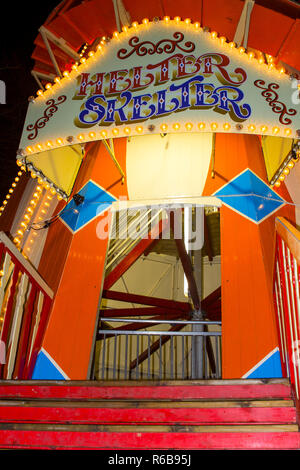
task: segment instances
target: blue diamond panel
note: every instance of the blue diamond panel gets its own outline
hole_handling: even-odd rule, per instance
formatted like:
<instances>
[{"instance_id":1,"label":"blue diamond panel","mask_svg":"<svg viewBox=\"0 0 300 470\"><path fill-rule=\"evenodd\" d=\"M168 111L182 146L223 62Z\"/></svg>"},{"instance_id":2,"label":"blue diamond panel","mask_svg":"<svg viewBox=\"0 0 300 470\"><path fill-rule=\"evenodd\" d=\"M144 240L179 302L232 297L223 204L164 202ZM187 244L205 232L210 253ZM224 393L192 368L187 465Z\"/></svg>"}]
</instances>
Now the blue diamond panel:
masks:
<instances>
[{"instance_id":1,"label":"blue diamond panel","mask_svg":"<svg viewBox=\"0 0 300 470\"><path fill-rule=\"evenodd\" d=\"M83 203L77 206L73 198L65 207L60 215L61 219L68 225L73 232L75 232L84 226L111 205L116 199L111 195L91 181L89 181L80 191L78 194L82 195L84 199Z\"/></svg>"},{"instance_id":2,"label":"blue diamond panel","mask_svg":"<svg viewBox=\"0 0 300 470\"><path fill-rule=\"evenodd\" d=\"M248 168L247 170L232 180L218 191L214 194L227 205L253 221L258 223L277 209L284 203L284 200L277 194L265 183L251 171Z\"/></svg>"}]
</instances>

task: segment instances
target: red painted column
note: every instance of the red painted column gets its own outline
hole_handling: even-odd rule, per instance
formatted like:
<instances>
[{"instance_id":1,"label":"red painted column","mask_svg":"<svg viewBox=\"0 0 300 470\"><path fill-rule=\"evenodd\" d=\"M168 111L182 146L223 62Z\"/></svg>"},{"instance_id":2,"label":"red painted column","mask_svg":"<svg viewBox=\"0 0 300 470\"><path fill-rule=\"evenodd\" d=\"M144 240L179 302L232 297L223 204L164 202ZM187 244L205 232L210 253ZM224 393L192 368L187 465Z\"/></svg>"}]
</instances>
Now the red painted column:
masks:
<instances>
[{"instance_id":1,"label":"red painted column","mask_svg":"<svg viewBox=\"0 0 300 470\"><path fill-rule=\"evenodd\" d=\"M84 196L84 202L76 206L73 200L65 207L58 220L50 228L39 270L41 274L46 273L45 279L56 292L41 350L37 359L32 378L41 379L61 379L84 380L88 378L88 371L98 311L98 304L103 281L104 268L108 239L100 239L97 233L99 221L108 215L111 202L122 196L127 196L126 180L122 185L120 174L102 142L98 142L89 146L77 178L73 194L78 193ZM121 166L125 171L126 149L126 139L119 139L114 142L115 154Z\"/></svg>"}]
</instances>

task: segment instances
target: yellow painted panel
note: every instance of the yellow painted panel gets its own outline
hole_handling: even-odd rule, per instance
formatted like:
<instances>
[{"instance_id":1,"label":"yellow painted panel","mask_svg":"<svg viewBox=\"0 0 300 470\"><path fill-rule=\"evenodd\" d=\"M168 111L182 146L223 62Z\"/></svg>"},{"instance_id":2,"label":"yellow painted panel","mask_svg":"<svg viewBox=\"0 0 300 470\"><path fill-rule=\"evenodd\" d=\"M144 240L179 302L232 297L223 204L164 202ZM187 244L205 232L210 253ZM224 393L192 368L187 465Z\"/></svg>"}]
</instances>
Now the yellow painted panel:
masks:
<instances>
[{"instance_id":1,"label":"yellow painted panel","mask_svg":"<svg viewBox=\"0 0 300 470\"><path fill-rule=\"evenodd\" d=\"M33 165L36 171L42 172L45 177L56 186L62 190L68 195L70 195L78 172L80 167L83 155L81 149L81 145L73 145L32 155L28 156L26 160Z\"/></svg>"},{"instance_id":2,"label":"yellow painted panel","mask_svg":"<svg viewBox=\"0 0 300 470\"><path fill-rule=\"evenodd\" d=\"M291 150L293 139L278 137L266 136L262 136L262 145L265 162L267 173L268 180L270 181L276 172Z\"/></svg>"}]
</instances>

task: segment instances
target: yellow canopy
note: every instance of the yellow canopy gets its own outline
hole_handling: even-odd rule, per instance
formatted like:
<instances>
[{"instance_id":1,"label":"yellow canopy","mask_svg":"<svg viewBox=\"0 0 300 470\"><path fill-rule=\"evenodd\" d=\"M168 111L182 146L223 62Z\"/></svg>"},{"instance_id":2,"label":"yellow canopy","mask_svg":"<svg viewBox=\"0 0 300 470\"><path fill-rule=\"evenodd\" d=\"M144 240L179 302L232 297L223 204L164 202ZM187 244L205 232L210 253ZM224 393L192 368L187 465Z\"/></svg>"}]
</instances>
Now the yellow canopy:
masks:
<instances>
[{"instance_id":1,"label":"yellow canopy","mask_svg":"<svg viewBox=\"0 0 300 470\"><path fill-rule=\"evenodd\" d=\"M80 167L83 156L82 152L81 145L74 145L72 146L68 146L53 150L51 150L28 156L26 159L27 163L32 164L36 172L40 172L51 182L68 196L70 195L78 172Z\"/></svg>"},{"instance_id":2,"label":"yellow canopy","mask_svg":"<svg viewBox=\"0 0 300 470\"><path fill-rule=\"evenodd\" d=\"M291 150L293 139L278 137L266 136L262 136L262 145L265 163L267 172L267 176L269 181L270 182L282 163L286 158Z\"/></svg>"}]
</instances>

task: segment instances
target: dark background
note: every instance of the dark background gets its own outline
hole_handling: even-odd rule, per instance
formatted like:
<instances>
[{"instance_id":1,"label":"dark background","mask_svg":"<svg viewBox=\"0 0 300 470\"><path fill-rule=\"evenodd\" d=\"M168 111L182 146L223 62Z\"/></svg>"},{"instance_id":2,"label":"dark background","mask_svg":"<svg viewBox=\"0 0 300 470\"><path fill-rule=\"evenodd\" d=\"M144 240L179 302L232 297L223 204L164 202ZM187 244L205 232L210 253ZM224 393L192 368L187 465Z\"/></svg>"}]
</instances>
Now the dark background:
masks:
<instances>
[{"instance_id":1,"label":"dark background","mask_svg":"<svg viewBox=\"0 0 300 470\"><path fill-rule=\"evenodd\" d=\"M45 21L55 7L59 4L59 0L49 0L42 2L25 1L17 2L9 0L1 3L0 56L0 79L6 83L6 104L0 104L0 206L4 199L18 170L16 163L16 153L19 147L19 143L28 105L28 97L36 93L38 86L31 74L34 62L31 57L34 47L34 41L38 34L38 29Z\"/></svg>"}]
</instances>

